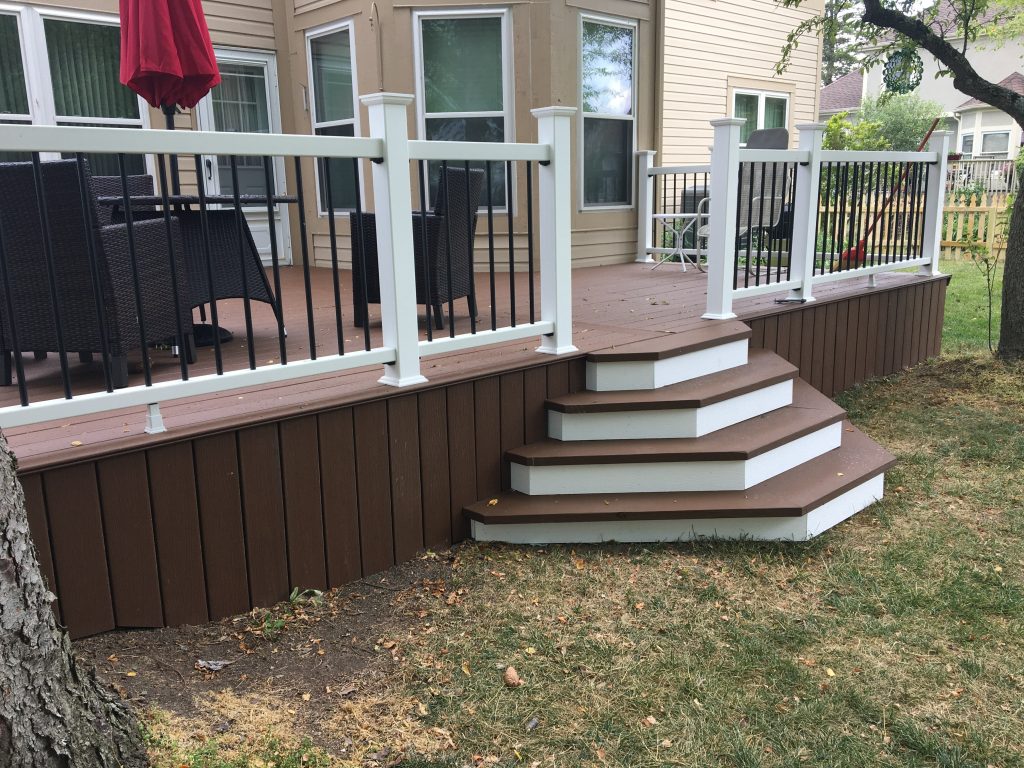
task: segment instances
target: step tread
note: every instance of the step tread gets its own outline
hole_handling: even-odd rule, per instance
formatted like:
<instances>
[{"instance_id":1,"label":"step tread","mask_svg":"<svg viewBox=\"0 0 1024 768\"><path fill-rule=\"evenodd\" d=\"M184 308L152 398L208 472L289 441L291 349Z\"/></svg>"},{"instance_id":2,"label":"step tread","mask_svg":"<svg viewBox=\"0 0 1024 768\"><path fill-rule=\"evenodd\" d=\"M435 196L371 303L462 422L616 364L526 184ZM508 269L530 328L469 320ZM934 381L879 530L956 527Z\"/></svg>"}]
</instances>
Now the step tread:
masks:
<instances>
[{"instance_id":1,"label":"step tread","mask_svg":"<svg viewBox=\"0 0 1024 768\"><path fill-rule=\"evenodd\" d=\"M633 342L592 352L587 355L588 362L612 362L657 361L701 350L739 340L748 339L753 335L751 329L743 323L735 320L710 321L698 328L678 333L667 333L656 338Z\"/></svg>"},{"instance_id":2,"label":"step tread","mask_svg":"<svg viewBox=\"0 0 1024 768\"><path fill-rule=\"evenodd\" d=\"M568 441L546 439L507 451L507 458L515 463L534 466L555 465L608 464L708 460L741 460L753 457L843 419L846 412L828 398L798 378L794 383L793 404L699 437L685 438Z\"/></svg>"},{"instance_id":3,"label":"step tread","mask_svg":"<svg viewBox=\"0 0 1024 768\"><path fill-rule=\"evenodd\" d=\"M802 516L895 465L896 458L846 421L844 425L843 442L841 447L744 491L695 491L691 492L538 496L509 492L498 496L496 505L484 499L463 509L471 519L490 524L558 522L585 522L607 520L698 519L712 517L797 517Z\"/></svg>"},{"instance_id":4,"label":"step tread","mask_svg":"<svg viewBox=\"0 0 1024 768\"><path fill-rule=\"evenodd\" d=\"M656 410L671 408L700 408L745 394L749 392L798 377L798 368L769 350L751 349L746 365L652 390L604 391L583 391L546 400L547 409L565 413L587 413Z\"/></svg>"}]
</instances>

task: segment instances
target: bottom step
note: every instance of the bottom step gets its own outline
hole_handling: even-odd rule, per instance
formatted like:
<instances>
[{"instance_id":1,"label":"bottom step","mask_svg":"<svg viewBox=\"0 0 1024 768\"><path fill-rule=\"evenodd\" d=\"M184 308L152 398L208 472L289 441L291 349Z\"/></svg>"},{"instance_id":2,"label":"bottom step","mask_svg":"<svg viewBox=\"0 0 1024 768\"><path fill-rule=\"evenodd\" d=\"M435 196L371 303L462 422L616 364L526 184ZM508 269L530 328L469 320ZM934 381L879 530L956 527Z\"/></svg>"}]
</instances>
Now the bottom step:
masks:
<instances>
[{"instance_id":1,"label":"bottom step","mask_svg":"<svg viewBox=\"0 0 1024 768\"><path fill-rule=\"evenodd\" d=\"M803 541L816 536L883 497L884 473L895 461L894 457L846 422L842 447L745 491L646 493L615 495L531 496L515 493L471 505L465 510L472 522L472 535L476 540L528 544L626 542L674 542L708 538Z\"/></svg>"}]
</instances>

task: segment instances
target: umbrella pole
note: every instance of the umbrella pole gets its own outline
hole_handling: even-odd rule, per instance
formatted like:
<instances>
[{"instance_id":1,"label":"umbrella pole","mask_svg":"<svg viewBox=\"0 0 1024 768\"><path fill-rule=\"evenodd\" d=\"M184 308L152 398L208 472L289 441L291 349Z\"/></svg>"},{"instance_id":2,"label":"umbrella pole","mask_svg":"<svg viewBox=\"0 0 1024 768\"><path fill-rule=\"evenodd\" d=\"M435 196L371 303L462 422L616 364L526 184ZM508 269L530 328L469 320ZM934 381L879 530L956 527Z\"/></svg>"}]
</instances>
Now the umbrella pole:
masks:
<instances>
[{"instance_id":1,"label":"umbrella pole","mask_svg":"<svg viewBox=\"0 0 1024 768\"><path fill-rule=\"evenodd\" d=\"M170 153L171 187L171 191L173 195L180 195L180 187L178 159L176 154ZM163 105L161 108L165 116L165 126L167 130L175 130L174 119L177 110L175 104L170 105Z\"/></svg>"}]
</instances>

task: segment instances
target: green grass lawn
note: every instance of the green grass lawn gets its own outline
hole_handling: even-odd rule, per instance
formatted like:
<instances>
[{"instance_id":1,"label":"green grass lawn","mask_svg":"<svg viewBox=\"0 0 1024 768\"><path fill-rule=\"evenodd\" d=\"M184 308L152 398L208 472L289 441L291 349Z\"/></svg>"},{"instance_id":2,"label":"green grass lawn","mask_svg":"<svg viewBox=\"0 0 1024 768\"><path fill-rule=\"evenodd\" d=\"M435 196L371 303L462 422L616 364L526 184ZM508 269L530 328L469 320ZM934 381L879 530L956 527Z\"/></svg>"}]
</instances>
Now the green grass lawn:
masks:
<instances>
[{"instance_id":1,"label":"green grass lawn","mask_svg":"<svg viewBox=\"0 0 1024 768\"><path fill-rule=\"evenodd\" d=\"M431 610L413 614L392 675L374 683L374 700L403 702L404 718L355 742L363 759L328 764L424 766L599 766L788 767L939 766L946 768L1024 767L1024 370L998 363L987 353L982 281L970 264L952 265L943 357L903 374L872 382L841 396L855 423L899 456L882 502L808 544L709 543L673 546L593 546L536 548L467 544L457 549L448 582ZM433 749L419 747L411 734L444 734ZM502 680L508 666L514 666L523 684L510 688ZM295 765L295 749L281 752L278 765ZM230 765L269 765L274 758L262 756ZM203 768L230 764L195 760Z\"/></svg>"},{"instance_id":2,"label":"green grass lawn","mask_svg":"<svg viewBox=\"0 0 1024 768\"><path fill-rule=\"evenodd\" d=\"M947 297L946 312L943 330L943 350L948 355L968 354L988 349L988 303L986 282L982 272L970 261L942 262L941 270L953 276ZM1002 284L1000 267L999 275L994 284L993 297L993 346L997 344L1000 312Z\"/></svg>"}]
</instances>

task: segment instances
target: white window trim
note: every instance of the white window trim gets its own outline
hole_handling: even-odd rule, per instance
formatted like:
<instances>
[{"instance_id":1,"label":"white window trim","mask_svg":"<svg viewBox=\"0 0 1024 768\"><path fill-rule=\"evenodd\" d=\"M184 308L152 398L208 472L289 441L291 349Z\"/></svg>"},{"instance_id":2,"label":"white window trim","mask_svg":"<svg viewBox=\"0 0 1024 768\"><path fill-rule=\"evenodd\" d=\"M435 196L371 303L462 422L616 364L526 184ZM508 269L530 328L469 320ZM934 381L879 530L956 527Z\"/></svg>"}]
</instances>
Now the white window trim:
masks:
<instances>
[{"instance_id":1,"label":"white window trim","mask_svg":"<svg viewBox=\"0 0 1024 768\"><path fill-rule=\"evenodd\" d=\"M975 137L973 132L969 133L965 133L961 135L960 146L960 151L961 155L969 155L963 159L973 159L974 155L974 145ZM969 139L971 142L971 150L969 151L965 149L965 142Z\"/></svg>"},{"instance_id":2,"label":"white window trim","mask_svg":"<svg viewBox=\"0 0 1024 768\"><path fill-rule=\"evenodd\" d=\"M976 144L978 151L972 154L975 159L988 159L995 160L1008 159L1010 155L1012 130L1008 127L1002 128L988 129L976 132ZM984 152L984 140L986 136L1006 134L1007 138L1007 148L1000 158L994 155L1001 153L988 153Z\"/></svg>"},{"instance_id":3,"label":"white window trim","mask_svg":"<svg viewBox=\"0 0 1024 768\"><path fill-rule=\"evenodd\" d=\"M305 34L305 48L307 68L308 107L311 134L315 135L317 128L331 127L341 125L353 124L353 136L357 137L361 136L361 121L354 19L348 18L308 29ZM315 90L312 65L311 40L342 30L347 30L349 37L352 77L353 118L344 120L316 121L316 105ZM320 163L314 161L314 186L318 217L325 218L330 215L320 198ZM365 198L364 175L360 164L356 182L359 189L359 195L365 211ZM335 212L347 212L355 209L335 207Z\"/></svg>"},{"instance_id":4,"label":"white window trim","mask_svg":"<svg viewBox=\"0 0 1024 768\"><path fill-rule=\"evenodd\" d=\"M426 139L426 121L429 117L440 118L502 117L504 122L504 143L515 142L514 100L513 45L510 10L506 8L490 8L486 6L453 10L420 10L413 13L414 72L418 137ZM501 22L502 49L501 53L502 75L502 93L503 109L498 111L426 113L425 100L425 76L423 64L422 35L422 20L430 18L499 18ZM511 182L513 215L516 210L516 164L513 163ZM507 206L494 206L493 212L508 212ZM427 205L431 206L429 184L426 191ZM510 186L506 180L506 189Z\"/></svg>"},{"instance_id":5,"label":"white window trim","mask_svg":"<svg viewBox=\"0 0 1024 768\"><path fill-rule=\"evenodd\" d=\"M15 15L18 20L22 60L28 92L31 123L35 125L57 125L57 117L43 21L48 18L120 27L119 15L72 10L68 9L30 6L0 2L0 12ZM115 126L137 126L143 130L150 128L149 106L142 97L138 97L139 119L67 116L59 118L61 123L68 124L82 123ZM151 155L144 155L147 171L152 176L155 172L155 165ZM42 160L59 160L59 153L39 153Z\"/></svg>"},{"instance_id":6,"label":"white window trim","mask_svg":"<svg viewBox=\"0 0 1024 768\"><path fill-rule=\"evenodd\" d=\"M577 32L577 44L578 50L577 67L579 120L577 125L578 165L578 212L597 212L615 210L630 210L636 207L635 173L636 169L632 154L627 160L629 175L627 189L631 190L631 202L627 204L585 204L584 122L587 118L629 120L632 124L632 145L634 154L637 146L637 103L638 71L637 62L638 24L635 20L585 13L580 13ZM631 30L633 37L631 97L632 101L631 114L627 116L601 113L586 113L584 109L582 91L583 55L583 24L587 21L609 26L615 26Z\"/></svg>"},{"instance_id":7,"label":"white window trim","mask_svg":"<svg viewBox=\"0 0 1024 768\"><path fill-rule=\"evenodd\" d=\"M784 100L786 104L785 128L789 131L792 105L792 97L790 93L779 91L761 90L749 88L733 88L730 100L730 115L735 117L735 102L738 95L758 96L758 110L757 123L753 130L760 130L764 128L765 110L765 103L767 98L776 98ZM739 146L746 146L744 142Z\"/></svg>"}]
</instances>

